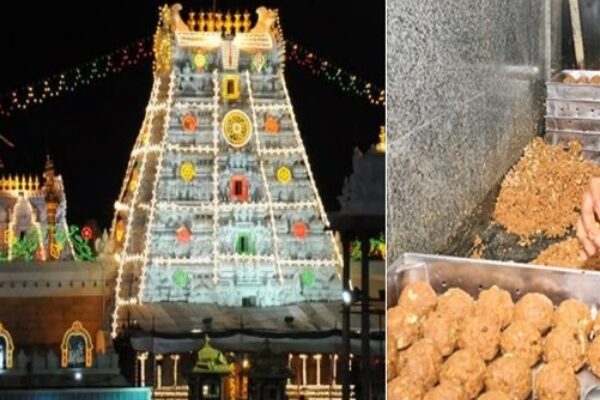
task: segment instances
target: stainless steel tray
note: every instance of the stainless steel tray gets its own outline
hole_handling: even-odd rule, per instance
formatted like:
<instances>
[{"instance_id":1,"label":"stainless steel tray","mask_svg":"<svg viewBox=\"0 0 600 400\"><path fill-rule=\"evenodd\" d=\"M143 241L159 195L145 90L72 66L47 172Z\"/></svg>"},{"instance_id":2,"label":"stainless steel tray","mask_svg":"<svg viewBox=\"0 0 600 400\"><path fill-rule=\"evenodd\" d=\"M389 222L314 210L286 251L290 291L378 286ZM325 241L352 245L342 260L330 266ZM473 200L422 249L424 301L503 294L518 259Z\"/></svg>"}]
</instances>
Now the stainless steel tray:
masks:
<instances>
[{"instance_id":1,"label":"stainless steel tray","mask_svg":"<svg viewBox=\"0 0 600 400\"><path fill-rule=\"evenodd\" d=\"M600 165L600 132L565 131L560 131L547 129L545 137L546 142L553 145L561 145L566 148L571 141L576 140L581 141L583 150L582 151L585 158L595 163Z\"/></svg>"},{"instance_id":2,"label":"stainless steel tray","mask_svg":"<svg viewBox=\"0 0 600 400\"><path fill-rule=\"evenodd\" d=\"M546 130L565 131L575 131L589 133L599 133L600 121L596 119L578 118L574 118L554 117L546 115L545 117L546 125Z\"/></svg>"},{"instance_id":3,"label":"stainless steel tray","mask_svg":"<svg viewBox=\"0 0 600 400\"><path fill-rule=\"evenodd\" d=\"M547 91L547 98L555 100L579 100L600 101L600 85L595 84L575 83L571 84L567 83L563 83L563 79L568 75L570 75L577 79L583 76L590 78L597 75L600 75L600 71L582 70L563 70L555 75L546 83Z\"/></svg>"},{"instance_id":4,"label":"stainless steel tray","mask_svg":"<svg viewBox=\"0 0 600 400\"><path fill-rule=\"evenodd\" d=\"M450 287L460 287L475 298L480 291L496 285L510 292L515 302L528 292L540 292L549 297L555 305L568 298L578 299L591 307L594 318L600 303L600 272L542 267L525 264L468 259L463 258L406 253L387 270L387 293L388 307L396 304L402 288L408 283L420 280L428 281L437 293L441 293ZM600 399L600 379L596 378L586 367L578 373L581 389L581 399Z\"/></svg>"}]
</instances>

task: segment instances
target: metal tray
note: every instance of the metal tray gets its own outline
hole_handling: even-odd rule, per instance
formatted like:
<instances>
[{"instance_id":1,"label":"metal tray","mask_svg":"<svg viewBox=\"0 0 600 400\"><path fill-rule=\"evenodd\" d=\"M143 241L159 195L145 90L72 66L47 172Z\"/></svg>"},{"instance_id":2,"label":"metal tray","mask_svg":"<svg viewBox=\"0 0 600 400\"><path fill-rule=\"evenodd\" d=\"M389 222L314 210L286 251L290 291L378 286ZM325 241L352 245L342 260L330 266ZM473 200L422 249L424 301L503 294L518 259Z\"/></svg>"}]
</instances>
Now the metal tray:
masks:
<instances>
[{"instance_id":1,"label":"metal tray","mask_svg":"<svg viewBox=\"0 0 600 400\"><path fill-rule=\"evenodd\" d=\"M568 298L573 298L590 305L594 318L600 303L600 272L542 267L525 264L480 260L453 257L406 253L387 270L387 295L388 307L396 304L402 288L408 283L420 280L428 281L438 294L451 287L460 287L476 299L479 292L492 286L496 285L510 292L515 302L525 294L531 292L540 292L549 297L555 305ZM587 400L600 399L600 381L586 367L577 374L581 387L581 398ZM533 371L536 373L539 366Z\"/></svg>"},{"instance_id":2,"label":"metal tray","mask_svg":"<svg viewBox=\"0 0 600 400\"><path fill-rule=\"evenodd\" d=\"M579 118L574 118L554 117L546 115L545 117L546 127L547 130L562 131L570 131L587 132L596 133L600 132L600 120L595 119Z\"/></svg>"},{"instance_id":3,"label":"metal tray","mask_svg":"<svg viewBox=\"0 0 600 400\"><path fill-rule=\"evenodd\" d=\"M565 131L547 130L545 137L546 142L553 145L561 145L566 148L571 141L576 140L580 141L582 144L582 152L585 158L599 165L600 165L600 132Z\"/></svg>"},{"instance_id":4,"label":"metal tray","mask_svg":"<svg viewBox=\"0 0 600 400\"><path fill-rule=\"evenodd\" d=\"M572 118L595 120L600 124L600 101L592 100L552 99L547 97L546 102L546 119L551 118L555 118L574 119ZM600 84L599 87L600 92Z\"/></svg>"},{"instance_id":5,"label":"metal tray","mask_svg":"<svg viewBox=\"0 0 600 400\"><path fill-rule=\"evenodd\" d=\"M567 83L563 83L563 79L568 75L570 75L577 79L584 75L590 78L597 75L600 75L600 71L582 70L564 70L555 75L546 83L547 91L547 98L555 100L579 100L600 101L600 85L596 84L591 84L577 83L571 84Z\"/></svg>"}]
</instances>

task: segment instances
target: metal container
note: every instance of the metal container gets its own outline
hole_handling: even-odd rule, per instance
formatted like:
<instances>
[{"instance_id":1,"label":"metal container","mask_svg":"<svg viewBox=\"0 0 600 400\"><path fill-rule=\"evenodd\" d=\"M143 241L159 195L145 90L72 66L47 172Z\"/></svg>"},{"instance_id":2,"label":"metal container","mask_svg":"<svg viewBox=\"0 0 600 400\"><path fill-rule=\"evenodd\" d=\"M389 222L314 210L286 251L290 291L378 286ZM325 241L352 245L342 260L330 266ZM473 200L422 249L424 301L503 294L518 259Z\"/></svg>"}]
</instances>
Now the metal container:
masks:
<instances>
[{"instance_id":1,"label":"metal container","mask_svg":"<svg viewBox=\"0 0 600 400\"><path fill-rule=\"evenodd\" d=\"M600 71L582 70L563 70L551 78L547 83L547 98L551 100L576 101L585 101L600 102L600 84L584 83L563 83L564 80L568 75L578 80L584 76L590 80L596 76L600 76Z\"/></svg>"},{"instance_id":2,"label":"metal container","mask_svg":"<svg viewBox=\"0 0 600 400\"><path fill-rule=\"evenodd\" d=\"M449 287L460 287L476 299L479 292L495 285L510 292L515 302L525 294L531 292L543 293L551 299L555 305L568 298L573 298L590 305L594 318L600 303L600 272L535 266L526 264L513 263L407 253L390 267L387 274L387 291L388 307L397 304L398 298L404 286L409 283L420 280L428 281L438 294L442 293ZM586 367L577 374L580 383L582 400L600 399L600 381ZM534 369L534 375L539 368Z\"/></svg>"},{"instance_id":3,"label":"metal container","mask_svg":"<svg viewBox=\"0 0 600 400\"><path fill-rule=\"evenodd\" d=\"M586 78L590 79L595 76L600 76L600 71L576 70L564 70L554 76L547 83L546 113L545 117L546 125L546 141L554 145L565 144L574 139L580 140L583 145L584 155L596 162L600 161L600 146L599 142L600 132L600 84L584 83L563 83L564 77L571 76L576 79Z\"/></svg>"}]
</instances>

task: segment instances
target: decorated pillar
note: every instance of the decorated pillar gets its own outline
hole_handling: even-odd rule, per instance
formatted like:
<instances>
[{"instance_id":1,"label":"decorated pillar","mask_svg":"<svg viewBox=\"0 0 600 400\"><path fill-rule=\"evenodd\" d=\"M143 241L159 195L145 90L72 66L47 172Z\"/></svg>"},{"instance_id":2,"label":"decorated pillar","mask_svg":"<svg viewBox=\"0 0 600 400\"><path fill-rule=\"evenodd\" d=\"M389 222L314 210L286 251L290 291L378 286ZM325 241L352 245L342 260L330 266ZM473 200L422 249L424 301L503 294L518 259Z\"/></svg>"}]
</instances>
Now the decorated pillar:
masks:
<instances>
[{"instance_id":1,"label":"decorated pillar","mask_svg":"<svg viewBox=\"0 0 600 400\"><path fill-rule=\"evenodd\" d=\"M162 365L163 355L161 354L156 354L155 358L156 362L156 388L161 388L162 386Z\"/></svg>"},{"instance_id":2,"label":"decorated pillar","mask_svg":"<svg viewBox=\"0 0 600 400\"><path fill-rule=\"evenodd\" d=\"M315 359L316 363L316 385L321 385L321 363L322 355L320 354L316 354L312 357Z\"/></svg>"},{"instance_id":3,"label":"decorated pillar","mask_svg":"<svg viewBox=\"0 0 600 400\"><path fill-rule=\"evenodd\" d=\"M289 353L288 358L288 367L291 371L291 367L293 358L293 354L291 353ZM288 378L287 380L287 384L290 385L291 383L291 378Z\"/></svg>"},{"instance_id":4,"label":"decorated pillar","mask_svg":"<svg viewBox=\"0 0 600 400\"><path fill-rule=\"evenodd\" d=\"M169 357L173 360L173 386L177 386L178 370L178 362L180 358L181 357L177 354L173 354Z\"/></svg>"},{"instance_id":5,"label":"decorated pillar","mask_svg":"<svg viewBox=\"0 0 600 400\"><path fill-rule=\"evenodd\" d=\"M138 359L140 367L140 386L144 387L145 385L145 363L148 357L148 352L144 352L142 353L138 353L137 359Z\"/></svg>"},{"instance_id":6,"label":"decorated pillar","mask_svg":"<svg viewBox=\"0 0 600 400\"><path fill-rule=\"evenodd\" d=\"M308 356L305 354L300 354L299 357L301 358L302 362L302 385L305 386L307 385L307 363L306 363Z\"/></svg>"},{"instance_id":7,"label":"decorated pillar","mask_svg":"<svg viewBox=\"0 0 600 400\"><path fill-rule=\"evenodd\" d=\"M332 372L333 370L332 377L332 384L336 384L337 380L337 364L338 358L339 358L337 353L336 353L332 355Z\"/></svg>"}]
</instances>

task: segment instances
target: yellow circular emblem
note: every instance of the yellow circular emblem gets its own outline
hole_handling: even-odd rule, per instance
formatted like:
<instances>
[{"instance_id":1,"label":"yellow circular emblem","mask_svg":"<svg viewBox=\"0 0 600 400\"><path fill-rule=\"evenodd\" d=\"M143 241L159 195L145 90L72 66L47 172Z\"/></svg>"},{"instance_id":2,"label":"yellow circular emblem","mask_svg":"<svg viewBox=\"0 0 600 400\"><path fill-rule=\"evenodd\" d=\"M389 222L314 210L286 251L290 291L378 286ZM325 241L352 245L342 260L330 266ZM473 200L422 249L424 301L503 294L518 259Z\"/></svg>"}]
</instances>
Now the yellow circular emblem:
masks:
<instances>
[{"instance_id":1,"label":"yellow circular emblem","mask_svg":"<svg viewBox=\"0 0 600 400\"><path fill-rule=\"evenodd\" d=\"M237 148L245 146L250 140L252 133L252 125L249 116L244 112L240 110L231 110L224 116L222 124L223 134L226 140L230 146Z\"/></svg>"},{"instance_id":2,"label":"yellow circular emblem","mask_svg":"<svg viewBox=\"0 0 600 400\"><path fill-rule=\"evenodd\" d=\"M190 162L184 162L180 167L180 175L183 180L187 182L188 182L194 179L196 175L196 169L194 164Z\"/></svg>"},{"instance_id":3,"label":"yellow circular emblem","mask_svg":"<svg viewBox=\"0 0 600 400\"><path fill-rule=\"evenodd\" d=\"M292 174L291 170L287 167L286 166L282 166L280 167L279 167L276 174L277 178L277 179L280 183L285 184L289 183L292 179Z\"/></svg>"},{"instance_id":4,"label":"yellow circular emblem","mask_svg":"<svg viewBox=\"0 0 600 400\"><path fill-rule=\"evenodd\" d=\"M206 66L207 60L204 54L200 52L199 52L194 55L193 60L194 65L196 68L197 69L202 69Z\"/></svg>"}]
</instances>

